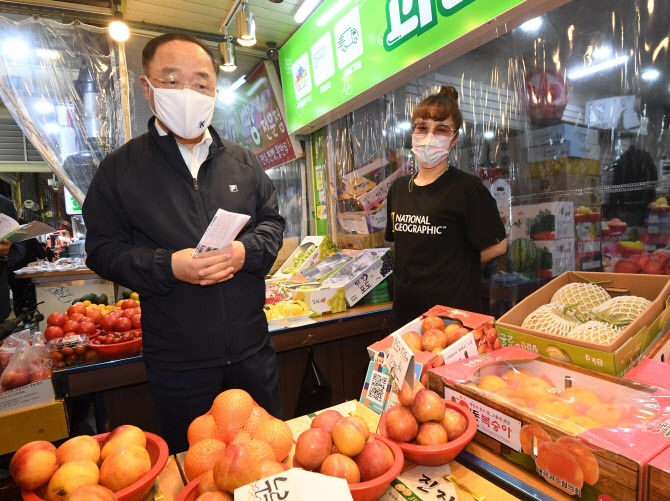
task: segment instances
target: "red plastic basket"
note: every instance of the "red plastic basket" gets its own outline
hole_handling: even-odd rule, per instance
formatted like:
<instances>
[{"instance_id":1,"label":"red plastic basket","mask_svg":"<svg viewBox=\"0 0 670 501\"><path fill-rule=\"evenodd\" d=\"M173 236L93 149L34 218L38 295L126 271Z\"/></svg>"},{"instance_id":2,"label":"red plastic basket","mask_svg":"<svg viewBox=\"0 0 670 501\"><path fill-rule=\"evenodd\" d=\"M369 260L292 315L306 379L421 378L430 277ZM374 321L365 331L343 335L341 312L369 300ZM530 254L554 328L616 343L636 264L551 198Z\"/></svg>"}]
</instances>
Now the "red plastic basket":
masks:
<instances>
[{"instance_id":1,"label":"red plastic basket","mask_svg":"<svg viewBox=\"0 0 670 501\"><path fill-rule=\"evenodd\" d=\"M137 355L141 352L143 344L142 338L132 339L134 340L113 344L97 344L97 342L89 343L89 347L96 351L102 360L113 360ZM128 331L132 333L137 331Z\"/></svg>"},{"instance_id":2,"label":"red plastic basket","mask_svg":"<svg viewBox=\"0 0 670 501\"><path fill-rule=\"evenodd\" d=\"M420 465L429 466L438 466L443 465L453 460L474 437L477 430L477 421L473 414L470 412L465 403L457 404L448 400L444 400L447 408L455 410L463 415L468 420L468 425L465 432L457 439L448 443L435 446L423 446L407 443L395 442L401 449L406 459ZM388 439L385 423L388 412L401 404L398 404L385 412L381 417L379 425L380 434Z\"/></svg>"},{"instance_id":3,"label":"red plastic basket","mask_svg":"<svg viewBox=\"0 0 670 501\"><path fill-rule=\"evenodd\" d=\"M151 470L135 483L115 493L118 501L143 501L152 489L155 480L165 467L169 457L169 450L165 441L161 437L145 431L146 439L146 449L149 454L152 466ZM33 491L21 490L23 501L45 501ZM109 433L94 436L102 446L103 442Z\"/></svg>"},{"instance_id":4,"label":"red plastic basket","mask_svg":"<svg viewBox=\"0 0 670 501\"><path fill-rule=\"evenodd\" d=\"M354 501L374 501L380 498L384 493L392 481L401 473L404 463L404 459L402 451L396 443L389 439L380 435L372 433L372 436L388 445L392 452L394 457L394 462L388 471L384 474L372 480L349 485L350 492ZM195 501L198 496L197 490L202 474L189 483L177 496L176 501ZM300 467L298 463L294 460L294 467Z\"/></svg>"}]
</instances>

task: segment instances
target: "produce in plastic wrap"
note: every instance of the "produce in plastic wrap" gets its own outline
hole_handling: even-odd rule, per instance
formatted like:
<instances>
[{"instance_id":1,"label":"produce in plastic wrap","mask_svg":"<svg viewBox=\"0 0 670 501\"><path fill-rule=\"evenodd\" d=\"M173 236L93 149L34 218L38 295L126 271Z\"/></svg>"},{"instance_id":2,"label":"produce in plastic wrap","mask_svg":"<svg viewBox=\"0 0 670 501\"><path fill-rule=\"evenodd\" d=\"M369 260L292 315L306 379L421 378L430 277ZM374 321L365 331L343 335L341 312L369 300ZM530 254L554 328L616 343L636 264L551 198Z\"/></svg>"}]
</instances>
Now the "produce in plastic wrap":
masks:
<instances>
[{"instance_id":1,"label":"produce in plastic wrap","mask_svg":"<svg viewBox=\"0 0 670 501\"><path fill-rule=\"evenodd\" d=\"M557 290L552 297L551 302L563 306L572 305L576 306L573 313L575 317L581 321L592 320L591 310L612 298L602 287L594 284L574 282L566 285Z\"/></svg>"},{"instance_id":2,"label":"produce in plastic wrap","mask_svg":"<svg viewBox=\"0 0 670 501\"><path fill-rule=\"evenodd\" d=\"M0 387L3 391L7 391L21 387L31 383L40 381L51 376L51 367L42 361L27 341L23 341L10 360L0 379Z\"/></svg>"},{"instance_id":3,"label":"produce in plastic wrap","mask_svg":"<svg viewBox=\"0 0 670 501\"><path fill-rule=\"evenodd\" d=\"M310 313L310 309L303 301L297 300L289 300L277 303L273 305L265 305L264 310L267 320L273 320L283 318L290 318L308 314Z\"/></svg>"},{"instance_id":4,"label":"produce in plastic wrap","mask_svg":"<svg viewBox=\"0 0 670 501\"><path fill-rule=\"evenodd\" d=\"M522 327L534 330L565 337L574 329L581 324L575 317L570 315L564 308L555 304L551 303L541 306L529 315L522 324Z\"/></svg>"},{"instance_id":5,"label":"produce in plastic wrap","mask_svg":"<svg viewBox=\"0 0 670 501\"><path fill-rule=\"evenodd\" d=\"M647 299L636 296L620 296L611 299L594 308L592 312L598 319L614 324L625 325L629 324L633 321L653 303Z\"/></svg>"},{"instance_id":6,"label":"produce in plastic wrap","mask_svg":"<svg viewBox=\"0 0 670 501\"><path fill-rule=\"evenodd\" d=\"M569 333L568 337L574 340L588 342L603 345L608 345L618 337L623 328L602 322L598 321L588 321L574 329Z\"/></svg>"}]
</instances>

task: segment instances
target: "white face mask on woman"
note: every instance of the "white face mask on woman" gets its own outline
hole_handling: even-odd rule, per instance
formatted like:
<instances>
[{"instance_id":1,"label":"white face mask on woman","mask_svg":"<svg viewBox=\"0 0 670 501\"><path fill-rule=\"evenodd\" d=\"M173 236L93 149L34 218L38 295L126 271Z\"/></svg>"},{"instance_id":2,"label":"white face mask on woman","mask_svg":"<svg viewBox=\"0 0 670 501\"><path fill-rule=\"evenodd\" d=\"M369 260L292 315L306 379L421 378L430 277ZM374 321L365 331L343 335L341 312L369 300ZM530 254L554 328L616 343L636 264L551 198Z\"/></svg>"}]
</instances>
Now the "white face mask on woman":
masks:
<instances>
[{"instance_id":1,"label":"white face mask on woman","mask_svg":"<svg viewBox=\"0 0 670 501\"><path fill-rule=\"evenodd\" d=\"M204 133L211 123L215 105L215 97L202 94L190 89L171 89L157 88L151 85L148 78L145 78L153 93L155 109L153 111L157 118L175 135L186 139L195 139Z\"/></svg>"},{"instance_id":2,"label":"white face mask on woman","mask_svg":"<svg viewBox=\"0 0 670 501\"><path fill-rule=\"evenodd\" d=\"M431 168L435 167L444 161L448 156L450 149L450 142L452 138L438 139L433 133L429 133L420 139L416 139L416 134L412 134L412 151L416 157L421 168Z\"/></svg>"}]
</instances>

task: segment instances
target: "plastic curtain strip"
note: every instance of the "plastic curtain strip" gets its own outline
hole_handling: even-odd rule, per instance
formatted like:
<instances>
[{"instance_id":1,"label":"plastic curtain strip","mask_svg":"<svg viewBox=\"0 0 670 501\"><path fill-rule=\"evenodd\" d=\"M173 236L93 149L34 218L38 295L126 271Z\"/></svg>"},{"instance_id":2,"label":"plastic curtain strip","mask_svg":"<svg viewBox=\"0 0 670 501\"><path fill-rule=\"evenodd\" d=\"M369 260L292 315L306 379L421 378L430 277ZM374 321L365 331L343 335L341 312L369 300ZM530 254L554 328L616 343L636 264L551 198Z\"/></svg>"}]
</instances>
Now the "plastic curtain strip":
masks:
<instances>
[{"instance_id":1,"label":"plastic curtain strip","mask_svg":"<svg viewBox=\"0 0 670 501\"><path fill-rule=\"evenodd\" d=\"M267 170L266 172L274 184L277 191L277 195L280 214L286 219L286 228L284 232L284 239L295 238L299 241L306 236L303 228L304 214L304 209L306 202L303 191L303 177L305 169L305 158L300 158Z\"/></svg>"},{"instance_id":2,"label":"plastic curtain strip","mask_svg":"<svg viewBox=\"0 0 670 501\"><path fill-rule=\"evenodd\" d=\"M82 204L97 167L106 154L124 143L121 96L118 62L106 30L77 23L66 25L59 22L40 18L33 18L17 23L0 16L0 97L29 140L76 199Z\"/></svg>"}]
</instances>

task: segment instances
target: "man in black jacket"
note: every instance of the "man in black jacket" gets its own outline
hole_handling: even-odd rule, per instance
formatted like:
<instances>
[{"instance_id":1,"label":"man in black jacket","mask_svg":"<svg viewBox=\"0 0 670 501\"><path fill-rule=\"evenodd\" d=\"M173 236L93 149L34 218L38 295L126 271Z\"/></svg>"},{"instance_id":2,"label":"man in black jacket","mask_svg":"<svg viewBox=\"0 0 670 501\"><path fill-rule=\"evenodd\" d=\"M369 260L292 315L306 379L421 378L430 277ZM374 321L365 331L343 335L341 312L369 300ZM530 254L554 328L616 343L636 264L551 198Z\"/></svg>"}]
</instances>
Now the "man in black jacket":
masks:
<instances>
[{"instance_id":1,"label":"man in black jacket","mask_svg":"<svg viewBox=\"0 0 670 501\"><path fill-rule=\"evenodd\" d=\"M247 148L220 138L210 124L214 106L217 67L204 43L184 34L164 34L150 41L144 49L142 84L155 116L149 123L149 132L128 142L102 161L90 187L82 210L87 227L87 265L100 275L137 291L141 299L145 365L161 422L162 434L173 452L187 450L186 430L192 419L207 412L217 394L228 388L243 388L270 413L281 418L276 357L269 335L263 308L265 297L264 278L280 250L285 222L278 212L277 197L273 184ZM230 247L193 256L193 251L218 208L251 216L250 220Z\"/></svg>"}]
</instances>

